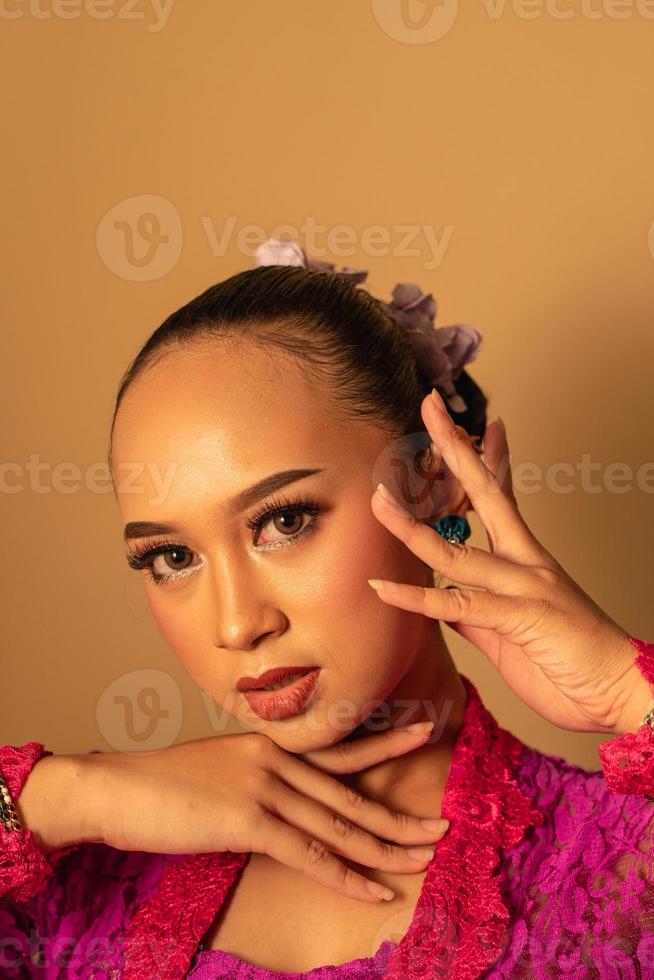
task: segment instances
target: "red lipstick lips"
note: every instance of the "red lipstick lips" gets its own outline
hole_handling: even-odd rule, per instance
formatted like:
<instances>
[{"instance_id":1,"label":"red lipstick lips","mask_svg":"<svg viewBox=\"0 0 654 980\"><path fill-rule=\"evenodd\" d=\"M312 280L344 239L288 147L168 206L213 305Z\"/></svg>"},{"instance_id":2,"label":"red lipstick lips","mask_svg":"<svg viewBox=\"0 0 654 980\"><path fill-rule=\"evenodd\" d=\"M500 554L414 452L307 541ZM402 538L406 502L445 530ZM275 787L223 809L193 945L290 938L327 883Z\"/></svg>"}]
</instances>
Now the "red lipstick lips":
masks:
<instances>
[{"instance_id":1,"label":"red lipstick lips","mask_svg":"<svg viewBox=\"0 0 654 980\"><path fill-rule=\"evenodd\" d=\"M258 678L241 677L237 682L236 687L243 695L254 712L264 720L270 721L286 718L299 713L307 706L313 695L321 668L317 667L279 667L266 672ZM262 688L295 676L296 679L278 689L267 691Z\"/></svg>"},{"instance_id":2,"label":"red lipstick lips","mask_svg":"<svg viewBox=\"0 0 654 980\"><path fill-rule=\"evenodd\" d=\"M310 671L318 668L310 666L286 666L282 667L277 667L267 671L257 678L243 676L236 683L236 689L241 692L262 689L278 682L289 676L296 674L305 674Z\"/></svg>"}]
</instances>

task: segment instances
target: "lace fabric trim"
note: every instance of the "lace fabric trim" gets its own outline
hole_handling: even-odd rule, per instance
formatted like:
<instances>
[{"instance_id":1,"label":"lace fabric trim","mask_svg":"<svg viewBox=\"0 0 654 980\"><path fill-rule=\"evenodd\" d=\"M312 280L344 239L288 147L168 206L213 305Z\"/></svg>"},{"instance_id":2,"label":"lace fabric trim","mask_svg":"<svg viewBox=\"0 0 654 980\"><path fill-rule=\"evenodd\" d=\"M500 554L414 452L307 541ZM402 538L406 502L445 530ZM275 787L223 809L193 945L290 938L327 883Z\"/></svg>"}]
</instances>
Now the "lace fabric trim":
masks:
<instances>
[{"instance_id":1,"label":"lace fabric trim","mask_svg":"<svg viewBox=\"0 0 654 980\"><path fill-rule=\"evenodd\" d=\"M451 768L442 799L442 815L451 821L448 833L439 843L424 880L421 894L409 929L390 958L385 980L440 978L459 980L479 977L485 968L498 958L510 915L500 895L498 877L494 874L500 863L499 850L513 847L521 841L528 827L541 825L545 817L520 790L514 776L525 747L521 741L499 725L481 702L477 690L469 679L461 675L468 692L468 701L463 725L455 745Z\"/></svg>"},{"instance_id":2,"label":"lace fabric trim","mask_svg":"<svg viewBox=\"0 0 654 980\"><path fill-rule=\"evenodd\" d=\"M323 965L302 973L283 971L279 972L255 966L233 955L220 950L210 950L199 953L194 967L188 975L189 980L217 980L217 978L226 978L242 980L317 980L382 980L389 956L396 945L390 940L385 940L380 945L374 956L355 959L338 965Z\"/></svg>"},{"instance_id":3,"label":"lace fabric trim","mask_svg":"<svg viewBox=\"0 0 654 980\"><path fill-rule=\"evenodd\" d=\"M598 746L598 752L607 784L615 793L633 793L646 794L650 800L654 800L654 785L654 732L647 723L642 723L635 733L628 732ZM630 637L631 642L638 652L635 662L643 676L649 684L654 695L654 644Z\"/></svg>"}]
</instances>

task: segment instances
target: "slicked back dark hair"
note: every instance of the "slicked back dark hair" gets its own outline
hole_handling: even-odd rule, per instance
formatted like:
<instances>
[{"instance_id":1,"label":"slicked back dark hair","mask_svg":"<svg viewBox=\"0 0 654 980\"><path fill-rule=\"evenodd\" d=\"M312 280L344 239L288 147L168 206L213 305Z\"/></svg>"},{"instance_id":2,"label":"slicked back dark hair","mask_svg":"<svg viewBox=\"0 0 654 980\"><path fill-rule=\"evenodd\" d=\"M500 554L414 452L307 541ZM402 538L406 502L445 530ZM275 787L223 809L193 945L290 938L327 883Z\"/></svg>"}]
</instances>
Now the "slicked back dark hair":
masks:
<instances>
[{"instance_id":1,"label":"slicked back dark hair","mask_svg":"<svg viewBox=\"0 0 654 980\"><path fill-rule=\"evenodd\" d=\"M404 333L374 296L345 277L301 267L273 265L250 268L214 285L171 314L147 340L124 373L119 386L112 417L108 457L111 465L111 438L121 400L134 380L165 355L200 342L241 337L294 356L299 366L313 382L328 384L343 419L370 419L395 438L411 433L426 432L419 406L432 386L418 367L411 346ZM472 435L485 435L487 398L464 369L455 384L468 407L464 413L450 412L452 418Z\"/></svg>"}]
</instances>

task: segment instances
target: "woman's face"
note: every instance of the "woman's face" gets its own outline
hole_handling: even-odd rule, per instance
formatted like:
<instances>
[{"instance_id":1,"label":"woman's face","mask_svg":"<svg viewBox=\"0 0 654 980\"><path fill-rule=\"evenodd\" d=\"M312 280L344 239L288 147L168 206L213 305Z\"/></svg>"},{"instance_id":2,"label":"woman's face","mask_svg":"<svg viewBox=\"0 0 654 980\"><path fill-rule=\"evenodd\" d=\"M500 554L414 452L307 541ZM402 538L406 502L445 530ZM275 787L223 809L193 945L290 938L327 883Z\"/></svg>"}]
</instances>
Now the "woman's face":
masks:
<instances>
[{"instance_id":1,"label":"woman's face","mask_svg":"<svg viewBox=\"0 0 654 980\"><path fill-rule=\"evenodd\" d=\"M143 571L150 608L167 641L200 688L249 730L263 732L287 750L303 752L333 744L357 727L397 690L421 658L435 652L435 622L381 602L367 581L370 576L422 585L432 585L432 572L374 517L370 499L379 478L397 492L397 467L379 470L379 461L390 437L368 421L340 421L326 387L309 383L294 358L241 341L227 346L216 342L170 353L138 377L127 391L116 418L112 447L115 488L125 523L165 525L168 531L134 527L126 544L133 553L167 544L170 550L151 559L151 569ZM243 676L256 677L275 666L321 667L313 698L301 713L267 722L254 713L235 683ZM275 490L239 503L239 495L275 473L303 470L314 471ZM247 523L281 503L287 514L263 517L257 530Z\"/></svg>"}]
</instances>

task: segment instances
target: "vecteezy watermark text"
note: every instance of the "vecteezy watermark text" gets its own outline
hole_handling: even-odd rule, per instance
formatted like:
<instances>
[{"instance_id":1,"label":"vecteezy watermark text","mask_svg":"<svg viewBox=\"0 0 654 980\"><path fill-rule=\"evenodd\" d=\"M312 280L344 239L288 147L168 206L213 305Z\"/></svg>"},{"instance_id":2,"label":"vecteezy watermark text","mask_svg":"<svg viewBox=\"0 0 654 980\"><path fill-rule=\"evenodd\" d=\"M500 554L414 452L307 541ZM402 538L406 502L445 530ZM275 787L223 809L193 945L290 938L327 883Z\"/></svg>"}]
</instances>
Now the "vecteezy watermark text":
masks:
<instances>
[{"instance_id":1,"label":"vecteezy watermark text","mask_svg":"<svg viewBox=\"0 0 654 980\"><path fill-rule=\"evenodd\" d=\"M163 503L180 471L178 463L170 462L165 467L153 462L126 462L115 465L113 483L109 463L96 461L83 468L75 462L52 462L42 459L38 453L32 453L26 462L0 461L0 494L14 495L27 490L40 495L54 493L71 494L86 490L92 493L107 494L113 491L128 494L146 494L145 484L153 491L146 501L156 507ZM591 494L610 493L619 495L637 491L654 495L654 461L646 461L635 467L623 461L601 462L593 459L591 453L582 453L577 461L555 461L547 465L529 461L511 462L513 488L516 494L532 495L544 490L556 494L568 494L578 491ZM509 462L501 463L498 478L502 478Z\"/></svg>"},{"instance_id":2,"label":"vecteezy watermark text","mask_svg":"<svg viewBox=\"0 0 654 980\"><path fill-rule=\"evenodd\" d=\"M105 494L113 492L128 494L146 494L145 486L138 482L145 475L147 484L154 492L146 501L154 506L163 503L173 483L177 469L177 463L169 463L163 468L152 462L125 462L115 466L113 483L111 470L107 462L94 462L84 468L73 462L60 462L53 464L40 458L39 453L31 453L27 462L0 462L0 493L12 495L28 490L41 495L53 493L72 494L86 490L92 493Z\"/></svg>"},{"instance_id":3,"label":"vecteezy watermark text","mask_svg":"<svg viewBox=\"0 0 654 980\"><path fill-rule=\"evenodd\" d=\"M27 18L40 21L59 20L75 20L83 16L93 20L107 20L147 22L147 32L158 33L166 26L175 0L0 0L0 20L16 20Z\"/></svg>"},{"instance_id":4,"label":"vecteezy watermark text","mask_svg":"<svg viewBox=\"0 0 654 980\"><path fill-rule=\"evenodd\" d=\"M639 16L643 20L654 21L654 0L483 0L478 7L489 21L498 22L508 14L525 21L537 21L547 18L558 21L580 19L592 22L601 21L622 21ZM390 38L405 44L429 44L447 36L455 26L461 6L458 0L371 0L373 16L378 25Z\"/></svg>"},{"instance_id":5,"label":"vecteezy watermark text","mask_svg":"<svg viewBox=\"0 0 654 980\"><path fill-rule=\"evenodd\" d=\"M441 233L431 225L421 224L395 224L388 226L377 224L366 226L359 232L352 225L338 224L330 227L317 223L313 216L309 216L298 226L288 224L277 226L269 235L260 225L245 225L236 233L236 243L238 251L253 257L256 248L268 238L289 237L296 240L301 239L304 248L311 258L347 258L359 252L374 258L389 255L396 257L419 257L427 252L427 258L423 266L430 271L442 263L445 251L454 233L454 225L446 225ZM200 218L213 255L224 256L237 224L238 219L231 214L225 221L219 238L214 220L207 216ZM418 247L423 238L427 248Z\"/></svg>"},{"instance_id":6,"label":"vecteezy watermark text","mask_svg":"<svg viewBox=\"0 0 654 980\"><path fill-rule=\"evenodd\" d=\"M211 215L201 215L199 221L212 257L223 257L232 245L241 254L253 259L256 249L270 238L300 240L309 257L316 259L348 259L358 253L374 258L390 255L396 258L422 258L424 268L430 271L441 266L454 234L454 225L448 224L439 229L432 225L411 223L371 224L359 229L349 224L325 225L309 214L296 225L282 224L267 229L257 224L240 224L237 215L228 215L220 220ZM100 220L96 234L96 247L101 260L110 271L125 280L143 282L159 279L174 269L182 253L184 233L180 214L173 203L160 195L140 194L114 204Z\"/></svg>"},{"instance_id":7,"label":"vecteezy watermark text","mask_svg":"<svg viewBox=\"0 0 654 980\"><path fill-rule=\"evenodd\" d=\"M100 733L113 748L119 751L156 751L174 744L181 730L183 718L183 700L178 684L170 674L157 668L141 668L124 673L110 681L101 693L96 704L96 720ZM376 698L359 705L347 697L331 700L314 700L310 714L284 719L282 727L286 733L297 725L300 729L316 733L336 731L346 735L359 726L374 735L389 729L391 710L394 714L393 727L401 727L415 719L415 710L434 723L429 742L436 742L442 735L454 705L451 699L444 700L439 708L429 699L393 699L389 702ZM230 691L219 705L208 690L201 688L200 693L211 731L228 735L236 723L249 729L250 711L242 696ZM273 728L276 722L268 722Z\"/></svg>"}]
</instances>

